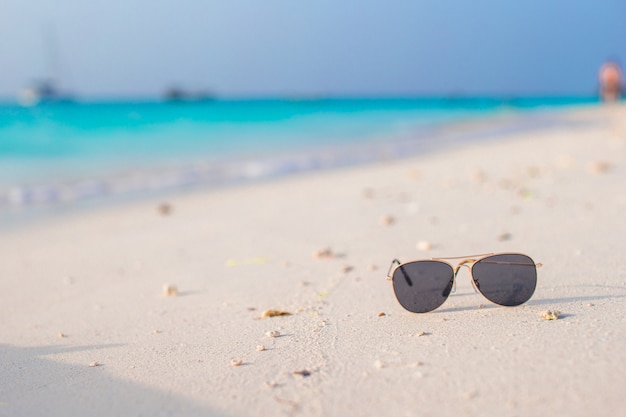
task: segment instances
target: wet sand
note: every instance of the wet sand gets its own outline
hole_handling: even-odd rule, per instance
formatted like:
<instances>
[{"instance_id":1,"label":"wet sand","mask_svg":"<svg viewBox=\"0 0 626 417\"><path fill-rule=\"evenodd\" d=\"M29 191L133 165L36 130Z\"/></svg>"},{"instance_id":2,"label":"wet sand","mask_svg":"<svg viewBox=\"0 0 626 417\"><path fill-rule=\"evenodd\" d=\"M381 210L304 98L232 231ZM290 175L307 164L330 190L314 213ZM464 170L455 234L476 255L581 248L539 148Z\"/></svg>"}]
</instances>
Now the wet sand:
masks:
<instances>
[{"instance_id":1,"label":"wet sand","mask_svg":"<svg viewBox=\"0 0 626 417\"><path fill-rule=\"evenodd\" d=\"M605 415L621 410L626 377L626 268L624 262L626 223L626 107L571 109L569 117L582 123L515 133L410 159L289 177L270 182L202 192L93 210L5 232L0 236L0 416L221 415L228 416L461 415L574 416ZM542 264L534 297L524 306L509 308L496 306L472 290L467 270L459 274L456 291L436 312L420 315L407 312L396 301L385 275L392 259L408 260L506 251L523 252ZM558 321L540 318L546 309L562 311ZM291 313L262 318L268 308Z\"/></svg>"}]
</instances>

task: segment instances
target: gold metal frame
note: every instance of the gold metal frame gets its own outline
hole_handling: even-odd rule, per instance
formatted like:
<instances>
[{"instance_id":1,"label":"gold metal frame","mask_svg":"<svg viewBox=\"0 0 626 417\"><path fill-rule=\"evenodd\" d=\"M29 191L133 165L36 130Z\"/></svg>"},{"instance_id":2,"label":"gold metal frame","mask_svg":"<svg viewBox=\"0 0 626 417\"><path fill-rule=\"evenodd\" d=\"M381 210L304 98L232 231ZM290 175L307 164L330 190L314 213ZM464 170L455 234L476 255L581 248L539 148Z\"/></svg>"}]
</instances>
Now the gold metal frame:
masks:
<instances>
[{"instance_id":1,"label":"gold metal frame","mask_svg":"<svg viewBox=\"0 0 626 417\"><path fill-rule=\"evenodd\" d=\"M397 259L393 259L385 279L391 281L396 269L403 265L415 262L426 261L436 261L445 263L451 266L454 272L452 289L449 293L454 293L456 290L456 277L461 267L467 267L470 273L472 286L475 292L482 294L476 286L472 271L474 266L477 262L489 257L499 255L522 255L527 257L532 260L527 254L512 252L506 252L502 253L492 253L471 255L451 257L435 257L428 259L413 260L408 262L402 262ZM503 262L493 261L488 263L512 265L529 265L513 262ZM535 263L533 259L534 266L538 269L542 267L543 263ZM456 264L448 261L452 260L462 260Z\"/></svg>"}]
</instances>

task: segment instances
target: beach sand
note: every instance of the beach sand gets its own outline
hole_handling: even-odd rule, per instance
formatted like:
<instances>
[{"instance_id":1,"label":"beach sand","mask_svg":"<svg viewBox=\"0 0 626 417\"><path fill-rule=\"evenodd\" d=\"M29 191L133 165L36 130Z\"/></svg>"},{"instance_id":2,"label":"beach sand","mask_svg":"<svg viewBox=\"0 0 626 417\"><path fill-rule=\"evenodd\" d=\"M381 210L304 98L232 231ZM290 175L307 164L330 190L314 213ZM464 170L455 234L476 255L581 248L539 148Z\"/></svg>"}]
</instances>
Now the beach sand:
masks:
<instances>
[{"instance_id":1,"label":"beach sand","mask_svg":"<svg viewBox=\"0 0 626 417\"><path fill-rule=\"evenodd\" d=\"M0 416L197 416L357 416L361 415L426 416L560 416L625 415L623 389L626 384L626 220L626 107L569 109L568 119L576 123L499 137L404 160L293 176L268 182L191 193L80 212L3 232L0 238ZM473 291L467 270L460 271L456 291L436 312L419 315L401 309L385 276L391 259L409 260L505 251L523 252L542 264L534 297L526 305L512 308L498 307ZM562 311L559 320L545 321L539 316L546 309ZM267 309L286 311L292 315L261 318ZM333 257L313 256L327 248ZM165 296L166 285L177 295Z\"/></svg>"}]
</instances>

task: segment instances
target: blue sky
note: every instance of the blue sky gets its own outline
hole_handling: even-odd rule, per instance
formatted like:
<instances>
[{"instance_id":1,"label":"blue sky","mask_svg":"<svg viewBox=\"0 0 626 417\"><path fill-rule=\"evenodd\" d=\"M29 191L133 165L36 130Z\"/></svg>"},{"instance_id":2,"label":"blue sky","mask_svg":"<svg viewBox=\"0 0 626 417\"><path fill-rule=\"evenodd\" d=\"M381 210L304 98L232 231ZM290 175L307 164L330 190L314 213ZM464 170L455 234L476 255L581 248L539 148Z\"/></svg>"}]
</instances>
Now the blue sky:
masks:
<instances>
[{"instance_id":1,"label":"blue sky","mask_svg":"<svg viewBox=\"0 0 626 417\"><path fill-rule=\"evenodd\" d=\"M57 76L64 87L86 97L157 96L170 84L192 89L209 89L220 95L248 96L271 95L439 95L444 94L489 95L594 94L598 68L607 57L615 57L626 65L626 0L509 0L177 0L0 0L0 96L12 96L35 78L51 74Z\"/></svg>"}]
</instances>

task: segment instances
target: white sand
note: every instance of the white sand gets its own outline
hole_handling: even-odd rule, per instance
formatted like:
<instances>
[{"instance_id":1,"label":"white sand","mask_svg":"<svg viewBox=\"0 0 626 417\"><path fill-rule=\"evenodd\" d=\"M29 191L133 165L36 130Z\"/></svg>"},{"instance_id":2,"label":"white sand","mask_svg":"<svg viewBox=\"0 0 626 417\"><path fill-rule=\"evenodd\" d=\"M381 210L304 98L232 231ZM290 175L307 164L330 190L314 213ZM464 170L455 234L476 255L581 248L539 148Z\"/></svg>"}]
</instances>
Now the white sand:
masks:
<instances>
[{"instance_id":1,"label":"white sand","mask_svg":"<svg viewBox=\"0 0 626 417\"><path fill-rule=\"evenodd\" d=\"M168 198L174 210L168 217L158 214L156 202L143 202L82 213L0 234L0 416L226 415L231 416L398 416L564 416L623 415L626 382L626 220L626 107L570 111L569 118L587 123L521 134L403 161L294 177L268 183ZM456 291L438 311L422 315L408 313L396 302L390 282L384 279L390 261L504 251L524 252L543 264L534 298L523 307L500 308L472 291L467 270L460 272ZM292 316L257 319L269 307L290 311ZM329 246L339 258L314 260L311 253ZM561 310L564 316L553 322L538 317L547 308ZM164 283L177 286L178 297L162 296ZM432 251L417 251L417 241L431 242ZM396 222L384 227L379 219L392 215ZM277 329L283 336L271 339L265 332ZM230 366L231 360L243 360L242 366ZM306 370L310 376L294 374Z\"/></svg>"}]
</instances>

